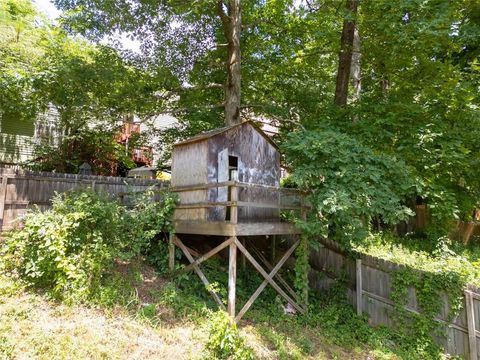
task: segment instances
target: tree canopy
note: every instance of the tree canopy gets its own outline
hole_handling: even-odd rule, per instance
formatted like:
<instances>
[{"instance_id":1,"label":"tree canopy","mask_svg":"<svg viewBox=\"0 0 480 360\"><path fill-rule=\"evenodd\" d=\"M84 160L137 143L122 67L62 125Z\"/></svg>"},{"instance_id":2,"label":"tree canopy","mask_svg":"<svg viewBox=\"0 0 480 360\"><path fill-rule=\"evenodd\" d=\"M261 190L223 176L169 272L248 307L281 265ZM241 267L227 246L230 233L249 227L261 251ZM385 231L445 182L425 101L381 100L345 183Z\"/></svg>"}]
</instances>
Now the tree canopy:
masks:
<instances>
[{"instance_id":1,"label":"tree canopy","mask_svg":"<svg viewBox=\"0 0 480 360\"><path fill-rule=\"evenodd\" d=\"M406 169L410 188L400 196L398 191L381 190L383 197L395 199L397 207L418 195L428 202L433 216L441 224L457 217L467 218L474 207L479 205L480 177L477 170L480 160L479 78L480 74L480 4L474 0L445 1L427 0L376 1L294 0L142 1L54 0L55 4L64 11L62 24L69 33L82 35L86 40L67 36L64 31L43 25L29 39L40 44L39 49L16 43L15 36L27 37L28 25L16 24L15 10L9 10L10 34L8 45L3 39L2 50L29 59L24 66L10 60L9 71L2 73L2 96L13 103L19 96L25 99L23 113L30 114L39 92L60 105L67 119L94 110L95 114L110 115L115 112L168 112L174 114L184 127L161 133L165 142L224 125L232 71L240 71L241 99L234 104L240 117L271 121L280 127L279 139L286 139L287 167L294 171L303 168L291 154L308 152L312 145L307 139L323 143L325 136L339 139L337 143L325 143L328 147L351 142L356 146L345 147L359 164L365 156L389 163L386 168ZM116 50L100 45L105 39L116 39L120 34L126 34L140 43L140 54L124 50L118 42ZM353 82L345 90L346 102L342 107L336 100L337 76L341 70L348 73ZM232 26L240 29L241 68L232 70ZM332 170L328 159L336 154L331 148L326 156L315 157L319 176ZM32 9L28 1L3 0L3 7ZM338 181L338 172L355 170L339 163L332 181ZM350 66L339 66L346 51L351 58ZM356 186L364 177L353 177L344 186ZM295 175L300 183L308 182L298 170ZM351 35L342 37L346 25ZM324 185L318 184L313 187L321 192Z\"/></svg>"}]
</instances>

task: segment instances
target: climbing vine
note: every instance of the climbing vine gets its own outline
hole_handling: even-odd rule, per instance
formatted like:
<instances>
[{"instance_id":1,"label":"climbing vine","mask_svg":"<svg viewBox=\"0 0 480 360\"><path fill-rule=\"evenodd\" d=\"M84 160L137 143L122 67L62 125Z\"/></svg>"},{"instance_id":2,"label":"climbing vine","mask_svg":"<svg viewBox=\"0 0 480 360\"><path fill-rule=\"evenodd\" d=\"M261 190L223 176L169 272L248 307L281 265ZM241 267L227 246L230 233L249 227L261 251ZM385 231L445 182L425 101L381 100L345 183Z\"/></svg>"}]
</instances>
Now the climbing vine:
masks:
<instances>
[{"instance_id":1,"label":"climbing vine","mask_svg":"<svg viewBox=\"0 0 480 360\"><path fill-rule=\"evenodd\" d=\"M444 336L442 324L438 320L444 304L442 294L446 294L448 302L447 317L444 321L450 321L458 314L462 307L462 298L465 281L458 274L450 272L440 273L435 273L420 272L409 268L405 268L392 273L392 289L391 298L394 303L394 310L393 317L401 333L401 341L420 351L426 356L436 358L441 351L440 347L435 344L434 338ZM408 311L409 296L414 290L418 306L416 311Z\"/></svg>"},{"instance_id":2,"label":"climbing vine","mask_svg":"<svg viewBox=\"0 0 480 360\"><path fill-rule=\"evenodd\" d=\"M308 238L307 236L301 236L300 243L296 250L295 276L295 280L294 284L300 299L304 304L308 304L308 292L309 288L308 283L308 275L310 268L309 260L310 248Z\"/></svg>"}]
</instances>

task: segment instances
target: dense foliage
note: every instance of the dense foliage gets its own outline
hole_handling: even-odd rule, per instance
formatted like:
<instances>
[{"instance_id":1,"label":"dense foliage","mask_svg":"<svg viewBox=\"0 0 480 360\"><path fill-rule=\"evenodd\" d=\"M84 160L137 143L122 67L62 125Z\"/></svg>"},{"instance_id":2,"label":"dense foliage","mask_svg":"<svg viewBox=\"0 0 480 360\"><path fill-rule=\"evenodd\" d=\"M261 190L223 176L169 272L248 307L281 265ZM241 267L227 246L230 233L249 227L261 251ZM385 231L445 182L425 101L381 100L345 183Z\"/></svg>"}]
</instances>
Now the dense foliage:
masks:
<instances>
[{"instance_id":1,"label":"dense foliage","mask_svg":"<svg viewBox=\"0 0 480 360\"><path fill-rule=\"evenodd\" d=\"M155 236L161 232L171 230L170 218L172 214L175 202L171 196L165 195L163 203L144 204L147 198L141 199L132 209L127 210L109 197L105 195L99 195L92 191L84 191L59 195L54 199L52 209L44 212L33 210L27 214L20 229L9 235L2 251L5 269L20 276L26 283L49 292L53 297L75 302L90 299L94 296L102 280L114 264L115 259L128 260L147 253Z\"/></svg>"},{"instance_id":2,"label":"dense foliage","mask_svg":"<svg viewBox=\"0 0 480 360\"><path fill-rule=\"evenodd\" d=\"M432 224L436 230L430 234L437 238L449 232L449 228L457 218L468 219L479 198L480 181L477 171L479 160L479 53L480 23L478 2L470 0L454 1L369 1L360 3L354 18L360 39L360 49L355 65L361 69L360 92L351 89L347 106L339 107L333 104L341 29L344 18L353 16L345 10L345 2L324 0L319 2L279 0L270 1L242 0L242 117L271 121L280 127L280 139L296 130L286 152L302 144L303 127L308 132L326 131L337 140L345 136L364 150L359 154L346 144L356 165L361 162L361 156L377 157L386 166L405 173L400 180L384 186L380 182L385 179L381 168L371 168L379 188L372 194L364 194L365 186L355 187L348 191L358 206L367 199L373 201L374 208L365 210L367 217L381 215L383 221L389 222L402 217L401 205L409 205L418 195L429 205ZM167 107L179 117L182 127L162 132L162 141L168 145L176 138L193 134L222 124L222 94L226 76L224 64L226 50L224 36L214 2L199 1L188 7L182 2L127 2L118 7L104 1L87 5L85 1L57 0L56 5L70 12L64 16L65 25L73 32L77 32L97 40L124 30L140 43L142 52L138 55L150 70L168 68L184 86L170 86L164 94L169 100ZM357 212L347 227L347 234L356 233L360 225ZM341 178L318 173L330 181L342 182ZM334 190L334 185L322 184L322 189ZM338 223L346 224L338 211ZM291 170L296 171L300 164L297 160ZM337 152L330 152L334 162ZM344 198L346 193L338 193L338 197ZM338 153L343 158L346 150ZM313 159L302 157L309 162Z\"/></svg>"},{"instance_id":3,"label":"dense foliage","mask_svg":"<svg viewBox=\"0 0 480 360\"><path fill-rule=\"evenodd\" d=\"M309 220L301 225L311 237L320 236L334 239L344 244L361 241L366 237L373 219L380 218L387 224L394 224L412 214L402 201L413 193L415 185L409 175L410 170L403 162L392 156L377 154L351 137L337 131L325 130L296 132L290 135L288 142L284 144L287 155L287 161L294 171L292 179L297 185L310 191L309 199L312 209Z\"/></svg>"}]
</instances>

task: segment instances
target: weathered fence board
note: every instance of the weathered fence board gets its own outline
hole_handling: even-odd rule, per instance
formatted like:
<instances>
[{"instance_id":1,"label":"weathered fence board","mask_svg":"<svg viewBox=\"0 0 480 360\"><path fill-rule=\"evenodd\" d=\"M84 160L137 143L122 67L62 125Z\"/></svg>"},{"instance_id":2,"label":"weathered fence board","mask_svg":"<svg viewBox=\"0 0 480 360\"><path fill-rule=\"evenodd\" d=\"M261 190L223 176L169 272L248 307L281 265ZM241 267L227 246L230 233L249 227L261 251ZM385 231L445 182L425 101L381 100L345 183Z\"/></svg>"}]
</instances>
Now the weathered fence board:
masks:
<instances>
[{"instance_id":1,"label":"weathered fence board","mask_svg":"<svg viewBox=\"0 0 480 360\"><path fill-rule=\"evenodd\" d=\"M365 255L360 256L357 260L350 258L343 253L336 243L329 241L322 240L324 247L310 256L310 261L313 271L310 275L311 285L318 290L327 289L332 283L334 278L338 278L347 275L348 297L352 305L356 307L358 313L367 314L371 325L384 325L394 327L393 311L394 303L390 298L392 290L392 272L404 269L404 266ZM452 355L459 355L469 360L480 360L480 290L470 286L468 293L472 294L471 305L471 312L467 306L468 296L464 298L463 309L455 318L450 320L448 312L449 307L447 294L440 294L443 306L437 318L444 330L444 335L435 338L438 344L444 347L447 352ZM415 289L411 287L409 291L406 309L411 312L420 312ZM361 296L356 295L361 288ZM356 283L359 278L361 283ZM359 298L361 302L358 307Z\"/></svg>"},{"instance_id":2,"label":"weathered fence board","mask_svg":"<svg viewBox=\"0 0 480 360\"><path fill-rule=\"evenodd\" d=\"M98 192L103 192L108 193L114 196L119 196L124 204L128 204L129 200L125 194L132 192L141 192L150 188L161 189L169 186L168 182L153 180L97 176L53 173L26 171L9 168L0 168L0 231L12 229L15 225L19 218L23 216L29 208L36 206L43 210L48 209L51 205L51 201L55 194L82 188L91 188Z\"/></svg>"}]
</instances>

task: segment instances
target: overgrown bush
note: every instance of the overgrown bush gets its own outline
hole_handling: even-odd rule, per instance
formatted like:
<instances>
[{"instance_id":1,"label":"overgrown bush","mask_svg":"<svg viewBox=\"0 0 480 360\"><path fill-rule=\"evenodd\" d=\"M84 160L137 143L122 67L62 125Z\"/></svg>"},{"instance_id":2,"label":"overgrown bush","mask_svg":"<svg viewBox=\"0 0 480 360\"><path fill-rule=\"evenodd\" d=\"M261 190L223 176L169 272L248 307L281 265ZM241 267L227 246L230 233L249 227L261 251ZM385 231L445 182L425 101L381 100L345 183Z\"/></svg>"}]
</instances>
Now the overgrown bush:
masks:
<instances>
[{"instance_id":1,"label":"overgrown bush","mask_svg":"<svg viewBox=\"0 0 480 360\"><path fill-rule=\"evenodd\" d=\"M394 224L412 214L411 210L402 201L415 192L415 184L405 163L391 156L377 154L351 137L340 132L329 130L318 130L316 131L301 131L290 134L288 140L284 145L288 163L294 171L291 180L300 187L310 191L310 201L313 208L308 221L301 226L309 235L328 237L346 245L351 242L359 242L367 236L372 219L379 218L385 223Z\"/></svg>"},{"instance_id":2,"label":"overgrown bush","mask_svg":"<svg viewBox=\"0 0 480 360\"><path fill-rule=\"evenodd\" d=\"M168 230L175 200L167 194L162 204L148 205L138 201L131 210L127 210L107 195L96 193L90 190L78 192L72 192L54 196L52 209L42 212L37 209L29 212L23 220L23 227L10 235L7 239L3 251L5 270L17 273L28 284L46 291L55 298L73 302L85 301L92 297L97 289L102 278L112 266L115 258L128 259L139 255L147 250L151 240L162 230ZM154 216L158 217L153 221Z\"/></svg>"},{"instance_id":3,"label":"overgrown bush","mask_svg":"<svg viewBox=\"0 0 480 360\"><path fill-rule=\"evenodd\" d=\"M220 310L212 314L210 321L209 338L205 347L206 351L205 358L212 359L251 360L249 359L254 359L253 351L245 345L245 341L240 335L238 329L226 312Z\"/></svg>"}]
</instances>

